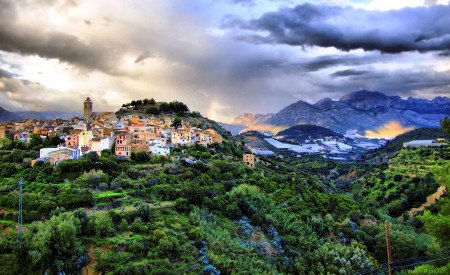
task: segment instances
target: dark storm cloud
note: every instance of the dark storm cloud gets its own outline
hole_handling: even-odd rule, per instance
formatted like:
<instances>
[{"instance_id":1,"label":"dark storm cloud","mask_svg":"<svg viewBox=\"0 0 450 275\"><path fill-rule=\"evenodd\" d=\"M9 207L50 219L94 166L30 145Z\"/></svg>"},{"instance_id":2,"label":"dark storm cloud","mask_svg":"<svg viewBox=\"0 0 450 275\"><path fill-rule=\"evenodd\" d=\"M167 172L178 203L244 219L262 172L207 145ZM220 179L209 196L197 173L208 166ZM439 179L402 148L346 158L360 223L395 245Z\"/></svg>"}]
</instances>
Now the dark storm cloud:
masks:
<instances>
[{"instance_id":1,"label":"dark storm cloud","mask_svg":"<svg viewBox=\"0 0 450 275\"><path fill-rule=\"evenodd\" d=\"M303 66L306 71L316 71L330 67L341 66L345 65L348 66L362 65L376 62L385 58L389 56L369 55L360 56L348 54L346 55L333 55L321 56L309 61L304 63Z\"/></svg>"},{"instance_id":2,"label":"dark storm cloud","mask_svg":"<svg viewBox=\"0 0 450 275\"><path fill-rule=\"evenodd\" d=\"M438 55L441 57L450 57L450 50L448 51L440 52Z\"/></svg>"},{"instance_id":3,"label":"dark storm cloud","mask_svg":"<svg viewBox=\"0 0 450 275\"><path fill-rule=\"evenodd\" d=\"M103 46L102 44L93 42L88 43L73 35L59 32L43 31L38 28L28 27L16 22L17 9L21 6L15 6L16 2L5 0L0 0L0 50L19 53L23 54L36 55L47 58L53 58L76 65L89 70L97 69L112 74L117 74L118 72L115 67L117 54L114 51ZM55 1L63 5L74 5L77 1Z\"/></svg>"},{"instance_id":4,"label":"dark storm cloud","mask_svg":"<svg viewBox=\"0 0 450 275\"><path fill-rule=\"evenodd\" d=\"M335 77L340 77L357 76L367 74L368 72L364 70L360 70L348 69L347 70L343 70L337 71L331 74L330 76Z\"/></svg>"},{"instance_id":5,"label":"dark storm cloud","mask_svg":"<svg viewBox=\"0 0 450 275\"><path fill-rule=\"evenodd\" d=\"M367 54L363 56L349 54L344 55L329 55L312 58L306 58L301 61L293 62L285 58L269 57L251 59L239 62L233 70L233 77L241 80L251 77L267 77L274 74L281 73L305 73L314 72L329 68L340 66L356 66L365 65L377 62L383 62L390 58L390 55L371 54ZM336 76L341 76L347 71L344 71L335 75ZM357 70L350 70L346 73L357 72Z\"/></svg>"},{"instance_id":6,"label":"dark storm cloud","mask_svg":"<svg viewBox=\"0 0 450 275\"><path fill-rule=\"evenodd\" d=\"M17 75L8 71L1 69L0 70L0 78L7 78L5 79L16 77Z\"/></svg>"},{"instance_id":7,"label":"dark storm cloud","mask_svg":"<svg viewBox=\"0 0 450 275\"><path fill-rule=\"evenodd\" d=\"M234 19L228 20L225 25L237 27L244 31L240 38L253 43L285 44L295 46L309 46L332 47L345 51L360 49L367 51L377 50L383 53L396 53L412 51L426 52L450 49L450 6L439 5L430 7L404 8L399 10L379 11L371 11L346 7L322 5L315 5L308 3L291 8L285 8L277 11L264 14L258 19L247 21ZM260 34L261 31L268 34Z\"/></svg>"},{"instance_id":8,"label":"dark storm cloud","mask_svg":"<svg viewBox=\"0 0 450 275\"><path fill-rule=\"evenodd\" d=\"M386 95L407 97L412 96L420 97L432 95L434 96L441 95L448 96L450 89L450 72L438 72L430 70L424 70L419 69L415 70L396 70L395 72L381 71L366 71L362 74L351 75L347 78L338 78L333 80L315 84L325 93L335 93L339 96L346 93L363 89L384 92Z\"/></svg>"}]
</instances>

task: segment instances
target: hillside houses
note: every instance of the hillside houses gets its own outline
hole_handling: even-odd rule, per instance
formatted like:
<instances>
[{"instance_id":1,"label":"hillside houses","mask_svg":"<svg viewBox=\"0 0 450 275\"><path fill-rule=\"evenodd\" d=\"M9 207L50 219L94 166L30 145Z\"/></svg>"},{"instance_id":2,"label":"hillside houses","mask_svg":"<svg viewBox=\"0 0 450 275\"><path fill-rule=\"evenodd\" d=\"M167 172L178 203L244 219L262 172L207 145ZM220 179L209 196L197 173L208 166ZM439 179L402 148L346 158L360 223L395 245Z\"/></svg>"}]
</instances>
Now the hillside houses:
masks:
<instances>
[{"instance_id":1,"label":"hillside houses","mask_svg":"<svg viewBox=\"0 0 450 275\"><path fill-rule=\"evenodd\" d=\"M76 159L91 152L96 152L99 156L102 151L114 148L114 154L119 157L130 158L132 153L144 152L148 154L170 156L170 149L179 146L191 146L197 144L207 146L213 143L221 143L224 139L213 129L202 129L191 126L188 120L182 120L178 127L173 126L173 117L168 115L148 116L137 114L124 115L119 119L113 112L92 112L93 102L88 98L83 104L83 118L75 117L69 121L60 119L50 120L30 120L18 122L9 122L0 124L0 138L10 136L29 144L34 135L39 135L43 138L52 137L60 137L62 145L56 148L43 148L38 159L34 161L42 161L56 164L63 160Z\"/></svg>"},{"instance_id":2,"label":"hillside houses","mask_svg":"<svg viewBox=\"0 0 450 275\"><path fill-rule=\"evenodd\" d=\"M409 142L405 142L403 145L403 147L407 148L411 148L430 147L439 147L447 145L445 144L446 140L444 139L440 139L436 140L413 140Z\"/></svg>"},{"instance_id":3,"label":"hillside houses","mask_svg":"<svg viewBox=\"0 0 450 275\"><path fill-rule=\"evenodd\" d=\"M211 129L204 130L190 127L189 123L183 122L182 127L178 129L171 126L173 121L170 117L165 116L161 117L153 117L146 119L139 118L139 123L135 125L136 119L130 116L127 122L132 124L124 128L116 129L115 155L121 157L130 157L132 152L146 152L157 155L170 155L170 148L180 146L191 146L195 144L206 146L216 142L220 143L224 140L215 130ZM142 123L143 119L147 124Z\"/></svg>"}]
</instances>

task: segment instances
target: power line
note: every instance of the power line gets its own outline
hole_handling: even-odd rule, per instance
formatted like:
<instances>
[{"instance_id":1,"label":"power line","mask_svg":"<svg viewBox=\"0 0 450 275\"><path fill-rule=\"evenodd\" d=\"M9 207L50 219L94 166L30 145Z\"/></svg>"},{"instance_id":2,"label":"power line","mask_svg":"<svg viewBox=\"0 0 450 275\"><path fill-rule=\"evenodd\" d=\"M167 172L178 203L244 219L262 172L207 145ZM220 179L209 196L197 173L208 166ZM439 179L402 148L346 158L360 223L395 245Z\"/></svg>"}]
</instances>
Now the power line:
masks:
<instances>
[{"instance_id":1,"label":"power line","mask_svg":"<svg viewBox=\"0 0 450 275\"><path fill-rule=\"evenodd\" d=\"M23 198L22 191L24 182L21 178L18 182L19 190L19 201L18 220L18 235L17 235L19 247L22 243L23 227L23 214L22 216L23 208Z\"/></svg>"},{"instance_id":2,"label":"power line","mask_svg":"<svg viewBox=\"0 0 450 275\"><path fill-rule=\"evenodd\" d=\"M446 251L439 253L430 255L415 257L407 259L404 259L392 262L393 270L401 270L413 267L424 264L436 262L443 261L450 259L450 251ZM374 274L385 273L388 269L388 265L387 263L380 266L367 270L363 270L358 272L357 274Z\"/></svg>"}]
</instances>

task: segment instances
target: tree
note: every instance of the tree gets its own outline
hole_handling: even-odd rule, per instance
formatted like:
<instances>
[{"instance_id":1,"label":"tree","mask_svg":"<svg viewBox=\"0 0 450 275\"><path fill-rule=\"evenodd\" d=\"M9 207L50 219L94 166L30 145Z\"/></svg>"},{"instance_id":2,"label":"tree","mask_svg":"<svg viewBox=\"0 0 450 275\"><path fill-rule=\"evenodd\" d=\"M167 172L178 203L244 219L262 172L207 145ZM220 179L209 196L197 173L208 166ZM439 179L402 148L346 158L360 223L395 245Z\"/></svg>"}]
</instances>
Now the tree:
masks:
<instances>
[{"instance_id":1,"label":"tree","mask_svg":"<svg viewBox=\"0 0 450 275\"><path fill-rule=\"evenodd\" d=\"M76 261L83 252L83 247L80 238L80 221L71 213L63 213L57 216L54 216L49 220L45 222L34 222L25 237L24 245L27 246L29 260L31 260L31 267L40 269L42 274L49 268L54 275L60 272L67 273L77 273L80 267L76 265Z\"/></svg>"},{"instance_id":2,"label":"tree","mask_svg":"<svg viewBox=\"0 0 450 275\"><path fill-rule=\"evenodd\" d=\"M30 142L30 147L32 148L36 146L39 146L43 144L43 140L41 136L36 134L33 134Z\"/></svg>"},{"instance_id":3,"label":"tree","mask_svg":"<svg viewBox=\"0 0 450 275\"><path fill-rule=\"evenodd\" d=\"M430 234L439 239L440 242L445 245L448 246L450 243L448 236L450 236L450 216L441 213L434 215L428 210L419 218L424 224L425 228Z\"/></svg>"},{"instance_id":4,"label":"tree","mask_svg":"<svg viewBox=\"0 0 450 275\"><path fill-rule=\"evenodd\" d=\"M158 115L160 114L160 110L157 107L153 106L148 108L147 107L146 113L152 115Z\"/></svg>"},{"instance_id":5,"label":"tree","mask_svg":"<svg viewBox=\"0 0 450 275\"><path fill-rule=\"evenodd\" d=\"M345 246L341 244L333 243L326 243L318 248L316 251L310 253L307 258L307 270L301 270L308 273L327 274L350 274L356 271L370 269L374 267L374 263L370 258L368 254L360 244L353 243L348 246ZM305 267L305 263L298 262L297 264L300 270Z\"/></svg>"},{"instance_id":6,"label":"tree","mask_svg":"<svg viewBox=\"0 0 450 275\"><path fill-rule=\"evenodd\" d=\"M410 258L415 257L419 254L419 247L417 247L414 236L403 231L393 228L390 232L391 246L392 256L394 260L398 260ZM383 231L375 236L375 253L378 258L383 262L387 261L386 250L386 245L385 232Z\"/></svg>"},{"instance_id":7,"label":"tree","mask_svg":"<svg viewBox=\"0 0 450 275\"><path fill-rule=\"evenodd\" d=\"M441 119L441 127L443 131L449 134L450 134L450 119L449 117L445 117L442 121Z\"/></svg>"},{"instance_id":8,"label":"tree","mask_svg":"<svg viewBox=\"0 0 450 275\"><path fill-rule=\"evenodd\" d=\"M15 164L11 163L5 163L0 165L0 177L3 178L11 177L13 175L18 172L17 166Z\"/></svg>"},{"instance_id":9,"label":"tree","mask_svg":"<svg viewBox=\"0 0 450 275\"><path fill-rule=\"evenodd\" d=\"M7 148L9 145L10 147L11 141L12 140L5 138L1 138L0 141L0 149L4 147Z\"/></svg>"},{"instance_id":10,"label":"tree","mask_svg":"<svg viewBox=\"0 0 450 275\"><path fill-rule=\"evenodd\" d=\"M112 235L114 232L114 226L113 222L111 218L107 212L98 212L91 216L88 223L88 227L96 236L103 237Z\"/></svg>"},{"instance_id":11,"label":"tree","mask_svg":"<svg viewBox=\"0 0 450 275\"><path fill-rule=\"evenodd\" d=\"M136 216L142 219L143 222L148 223L152 217L153 215L151 208L146 204L142 204L138 206L136 212Z\"/></svg>"},{"instance_id":12,"label":"tree","mask_svg":"<svg viewBox=\"0 0 450 275\"><path fill-rule=\"evenodd\" d=\"M151 160L150 155L146 152L132 152L131 155L131 159L137 163L145 163L150 161Z\"/></svg>"},{"instance_id":13,"label":"tree","mask_svg":"<svg viewBox=\"0 0 450 275\"><path fill-rule=\"evenodd\" d=\"M176 129L177 129L182 125L182 121L179 117L175 117L173 121L171 126L175 128Z\"/></svg>"}]
</instances>

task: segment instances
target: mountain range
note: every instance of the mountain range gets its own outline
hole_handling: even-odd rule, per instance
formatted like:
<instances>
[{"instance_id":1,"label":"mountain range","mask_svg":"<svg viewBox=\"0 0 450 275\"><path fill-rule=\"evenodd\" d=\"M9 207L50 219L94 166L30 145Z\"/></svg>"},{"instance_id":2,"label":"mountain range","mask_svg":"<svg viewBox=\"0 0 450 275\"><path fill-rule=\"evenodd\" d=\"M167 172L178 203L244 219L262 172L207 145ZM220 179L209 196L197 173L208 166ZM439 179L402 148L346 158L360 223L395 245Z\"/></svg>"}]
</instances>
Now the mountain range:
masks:
<instances>
[{"instance_id":1,"label":"mountain range","mask_svg":"<svg viewBox=\"0 0 450 275\"><path fill-rule=\"evenodd\" d=\"M344 134L348 130L352 129L362 131L378 128L393 121L399 122L404 127L412 127L416 128L425 127L439 127L440 120L446 116L450 115L450 98L446 97L437 97L431 100L414 98L403 99L398 96L388 96L382 93L363 90L345 95L338 100L333 100L329 98L325 98L313 104L311 104L301 100L284 108L277 113L264 115L258 114L244 114L236 118L233 124L238 125L252 126L260 124L289 127L296 125L313 125L325 127Z\"/></svg>"},{"instance_id":2,"label":"mountain range","mask_svg":"<svg viewBox=\"0 0 450 275\"><path fill-rule=\"evenodd\" d=\"M55 119L59 118L69 120L76 116L80 116L80 113L70 112L50 111L42 112L28 111L16 112L12 112L5 109L0 106L0 121L19 121L27 119L31 119L46 120Z\"/></svg>"}]
</instances>

